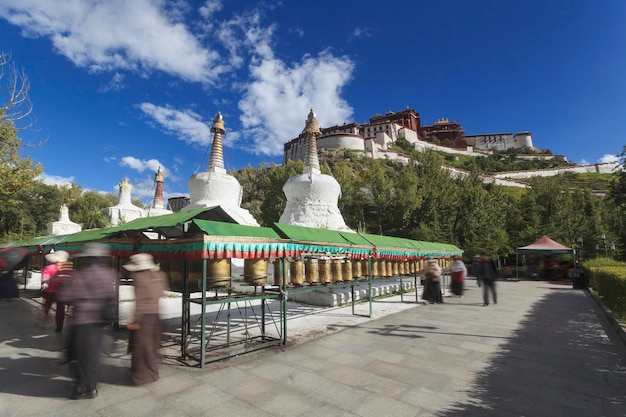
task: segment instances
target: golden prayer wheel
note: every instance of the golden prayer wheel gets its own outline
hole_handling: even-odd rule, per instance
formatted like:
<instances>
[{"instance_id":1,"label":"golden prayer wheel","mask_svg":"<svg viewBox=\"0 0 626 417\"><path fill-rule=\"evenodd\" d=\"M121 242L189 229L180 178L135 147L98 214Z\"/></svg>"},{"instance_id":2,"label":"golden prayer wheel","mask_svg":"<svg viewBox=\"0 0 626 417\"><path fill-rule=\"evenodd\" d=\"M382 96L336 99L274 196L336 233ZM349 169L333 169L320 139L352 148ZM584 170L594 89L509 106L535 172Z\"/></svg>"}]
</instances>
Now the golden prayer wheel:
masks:
<instances>
[{"instance_id":1,"label":"golden prayer wheel","mask_svg":"<svg viewBox=\"0 0 626 417\"><path fill-rule=\"evenodd\" d=\"M376 262L378 266L378 272L377 276L380 277L387 277L387 261L383 259L380 259L376 261Z\"/></svg>"},{"instance_id":2,"label":"golden prayer wheel","mask_svg":"<svg viewBox=\"0 0 626 417\"><path fill-rule=\"evenodd\" d=\"M399 262L397 261L393 261L392 264L392 274L393 276L397 276L400 275L399 268Z\"/></svg>"},{"instance_id":3,"label":"golden prayer wheel","mask_svg":"<svg viewBox=\"0 0 626 417\"><path fill-rule=\"evenodd\" d=\"M353 265L351 261L347 260L341 263L342 276L343 280L344 281L352 281L353 279L353 274L352 269Z\"/></svg>"},{"instance_id":4,"label":"golden prayer wheel","mask_svg":"<svg viewBox=\"0 0 626 417\"><path fill-rule=\"evenodd\" d=\"M352 277L359 279L363 274L362 271L362 262L359 260L352 260L351 262L352 266L351 271L352 269Z\"/></svg>"},{"instance_id":5,"label":"golden prayer wheel","mask_svg":"<svg viewBox=\"0 0 626 417\"><path fill-rule=\"evenodd\" d=\"M310 259L305 262L305 278L306 282L311 283L315 283L319 282L319 265L317 259Z\"/></svg>"},{"instance_id":6,"label":"golden prayer wheel","mask_svg":"<svg viewBox=\"0 0 626 417\"><path fill-rule=\"evenodd\" d=\"M399 261L398 264L398 271L399 275L404 276L405 274L405 262L403 261Z\"/></svg>"},{"instance_id":7,"label":"golden prayer wheel","mask_svg":"<svg viewBox=\"0 0 626 417\"><path fill-rule=\"evenodd\" d=\"M371 262L371 276L373 277L377 277L379 274L379 260L377 259L372 259Z\"/></svg>"},{"instance_id":8,"label":"golden prayer wheel","mask_svg":"<svg viewBox=\"0 0 626 417\"><path fill-rule=\"evenodd\" d=\"M268 261L267 259L259 258L253 258L249 259L244 259L244 281L249 284L254 285L264 285L267 283Z\"/></svg>"},{"instance_id":9,"label":"golden prayer wheel","mask_svg":"<svg viewBox=\"0 0 626 417\"><path fill-rule=\"evenodd\" d=\"M318 260L319 270L319 279L321 283L328 283L332 282L332 275L331 264L330 260L326 259L320 259Z\"/></svg>"},{"instance_id":10,"label":"golden prayer wheel","mask_svg":"<svg viewBox=\"0 0 626 417\"><path fill-rule=\"evenodd\" d=\"M275 286L282 286L282 282L283 276L281 269L281 267L283 260L281 259L275 259L273 263L273 282ZM289 262L285 259L285 269L287 272ZM284 276L287 277L287 275L285 272Z\"/></svg>"},{"instance_id":11,"label":"golden prayer wheel","mask_svg":"<svg viewBox=\"0 0 626 417\"><path fill-rule=\"evenodd\" d=\"M343 281L342 268L343 259L333 259L331 262L331 280L334 281Z\"/></svg>"},{"instance_id":12,"label":"golden prayer wheel","mask_svg":"<svg viewBox=\"0 0 626 417\"><path fill-rule=\"evenodd\" d=\"M360 261L361 267L361 276L366 277L368 277L369 271L369 263L368 259L364 259Z\"/></svg>"},{"instance_id":13,"label":"golden prayer wheel","mask_svg":"<svg viewBox=\"0 0 626 417\"><path fill-rule=\"evenodd\" d=\"M211 259L207 260L206 283L207 288L216 288L229 286L231 282L231 261L228 257L227 259ZM202 268L203 260L199 259L189 260L189 277L191 281L192 278L197 278L199 288L201 288Z\"/></svg>"},{"instance_id":14,"label":"golden prayer wheel","mask_svg":"<svg viewBox=\"0 0 626 417\"><path fill-rule=\"evenodd\" d=\"M304 262L300 261L293 261L289 263L290 279L290 283L294 285L302 285L304 282Z\"/></svg>"}]
</instances>

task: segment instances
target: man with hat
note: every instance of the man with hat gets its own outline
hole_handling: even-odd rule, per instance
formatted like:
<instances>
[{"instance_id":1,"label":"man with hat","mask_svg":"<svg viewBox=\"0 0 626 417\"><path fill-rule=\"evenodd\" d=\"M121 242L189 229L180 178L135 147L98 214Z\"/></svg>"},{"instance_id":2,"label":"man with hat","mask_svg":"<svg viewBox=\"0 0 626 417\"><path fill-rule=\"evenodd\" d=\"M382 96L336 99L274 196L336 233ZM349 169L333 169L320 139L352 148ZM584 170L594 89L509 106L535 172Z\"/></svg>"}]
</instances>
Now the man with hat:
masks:
<instances>
[{"instance_id":1,"label":"man with hat","mask_svg":"<svg viewBox=\"0 0 626 417\"><path fill-rule=\"evenodd\" d=\"M169 290L168 280L164 272L155 264L151 255L146 253L141 253L130 256L128 263L122 266L129 271L133 280L136 302L133 322L128 324L127 328L132 332L130 340L131 362L131 371L134 384L141 385L159 380L158 360L161 337L163 328L159 312L159 301L165 291Z\"/></svg>"},{"instance_id":2,"label":"man with hat","mask_svg":"<svg viewBox=\"0 0 626 417\"><path fill-rule=\"evenodd\" d=\"M102 313L107 300L117 298L116 291L117 272L109 266L110 253L107 244L94 242L85 244L82 252L75 255L78 262L78 268L58 291L57 296L58 300L69 304L73 307L72 324L68 341L67 354L67 359L74 387L69 399L91 399L97 397L97 384L99 377L99 356L104 324Z\"/></svg>"},{"instance_id":3,"label":"man with hat","mask_svg":"<svg viewBox=\"0 0 626 417\"><path fill-rule=\"evenodd\" d=\"M40 316L44 323L47 323L49 318L49 311L53 303L56 303L55 321L56 325L55 332L61 332L62 330L65 318L65 304L57 300L56 294L60 286L70 275L73 268L72 263L68 262L69 258L69 253L62 250L56 251L52 251L44 257L50 263L43 268L41 275L42 283L44 286L42 293L43 303Z\"/></svg>"}]
</instances>

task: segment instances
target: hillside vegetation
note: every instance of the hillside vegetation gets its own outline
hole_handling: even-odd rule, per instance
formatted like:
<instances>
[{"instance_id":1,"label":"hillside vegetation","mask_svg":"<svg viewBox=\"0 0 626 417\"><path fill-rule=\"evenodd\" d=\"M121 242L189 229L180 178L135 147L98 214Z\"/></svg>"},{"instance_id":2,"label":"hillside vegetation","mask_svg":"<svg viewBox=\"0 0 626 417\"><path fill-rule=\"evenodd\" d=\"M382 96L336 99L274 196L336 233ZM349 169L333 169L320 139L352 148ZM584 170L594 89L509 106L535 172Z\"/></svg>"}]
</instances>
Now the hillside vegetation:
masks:
<instances>
[{"instance_id":1,"label":"hillside vegetation","mask_svg":"<svg viewBox=\"0 0 626 417\"><path fill-rule=\"evenodd\" d=\"M604 189L610 181L611 175L582 175L580 184L576 182L577 175L566 175L567 182L560 177L534 177L527 180L531 188L504 187L482 182L485 172L475 167L463 178L452 178L446 168L447 160L436 152L430 151L414 154L415 162L407 165L397 162L367 158L350 151L321 152L320 160L322 172L336 178L343 191L338 204L348 226L355 230L409 238L419 240L453 243L464 249L468 257L479 251L486 251L503 257L514 255L516 247L527 245L545 234L567 245L572 245L576 237L584 237L585 253L594 254L597 237L604 233L609 235L608 239L617 240L622 222L612 200L594 196L589 187L600 183ZM242 206L247 209L265 226L277 221L284 209L286 201L282 188L287 179L302 172L303 163L291 161L281 166L250 167L233 173L244 187L244 200Z\"/></svg>"}]
</instances>

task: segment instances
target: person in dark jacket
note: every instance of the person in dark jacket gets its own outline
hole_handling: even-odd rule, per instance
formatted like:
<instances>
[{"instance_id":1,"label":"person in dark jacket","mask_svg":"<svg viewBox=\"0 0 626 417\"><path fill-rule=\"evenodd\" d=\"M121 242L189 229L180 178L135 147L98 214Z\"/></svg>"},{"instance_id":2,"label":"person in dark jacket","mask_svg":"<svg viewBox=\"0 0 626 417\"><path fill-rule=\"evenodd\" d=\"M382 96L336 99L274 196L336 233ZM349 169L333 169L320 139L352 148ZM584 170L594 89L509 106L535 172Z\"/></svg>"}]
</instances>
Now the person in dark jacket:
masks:
<instances>
[{"instance_id":1,"label":"person in dark jacket","mask_svg":"<svg viewBox=\"0 0 626 417\"><path fill-rule=\"evenodd\" d=\"M483 299L484 303L483 306L488 306L490 299L489 294L491 293L494 304L497 304L496 281L498 277L498 270L495 261L487 254L483 254L482 257L480 267L480 275L483 288Z\"/></svg>"},{"instance_id":2,"label":"person in dark jacket","mask_svg":"<svg viewBox=\"0 0 626 417\"><path fill-rule=\"evenodd\" d=\"M73 390L69 399L92 399L98 396L97 385L99 378L99 355L104 326L102 315L106 300L116 296L116 287L117 273L107 264L110 256L108 246L100 243L87 243L81 253L77 254L74 258L82 258L79 267L57 292L57 300L73 306L73 311L67 349L67 359L73 383Z\"/></svg>"},{"instance_id":3,"label":"person in dark jacket","mask_svg":"<svg viewBox=\"0 0 626 417\"><path fill-rule=\"evenodd\" d=\"M9 300L15 298L19 298L19 288L16 279L14 275L14 271L19 268L26 256L27 252L22 248L11 247L0 249L0 299L5 299Z\"/></svg>"}]
</instances>

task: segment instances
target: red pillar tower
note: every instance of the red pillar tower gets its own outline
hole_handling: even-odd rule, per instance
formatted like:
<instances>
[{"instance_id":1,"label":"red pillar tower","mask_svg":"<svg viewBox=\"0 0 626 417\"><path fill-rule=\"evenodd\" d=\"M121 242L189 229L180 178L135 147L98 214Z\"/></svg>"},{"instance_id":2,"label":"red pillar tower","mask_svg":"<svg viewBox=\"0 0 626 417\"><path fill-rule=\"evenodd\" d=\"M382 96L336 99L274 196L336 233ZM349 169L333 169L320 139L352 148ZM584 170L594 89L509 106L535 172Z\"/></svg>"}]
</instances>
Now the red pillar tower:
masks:
<instances>
[{"instance_id":1,"label":"red pillar tower","mask_svg":"<svg viewBox=\"0 0 626 417\"><path fill-rule=\"evenodd\" d=\"M154 198L152 208L162 209L164 204L163 201L163 186L164 178L160 167L155 175L155 179L154 181L156 185Z\"/></svg>"}]
</instances>

